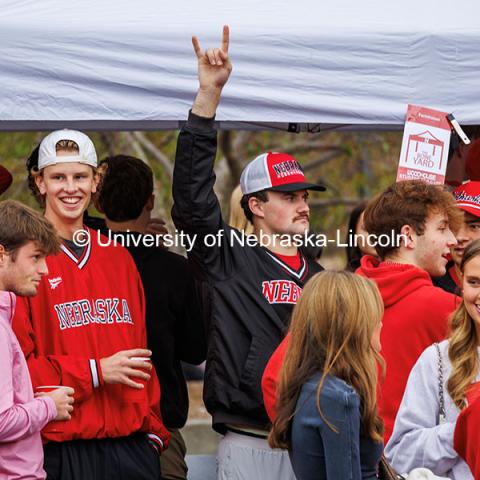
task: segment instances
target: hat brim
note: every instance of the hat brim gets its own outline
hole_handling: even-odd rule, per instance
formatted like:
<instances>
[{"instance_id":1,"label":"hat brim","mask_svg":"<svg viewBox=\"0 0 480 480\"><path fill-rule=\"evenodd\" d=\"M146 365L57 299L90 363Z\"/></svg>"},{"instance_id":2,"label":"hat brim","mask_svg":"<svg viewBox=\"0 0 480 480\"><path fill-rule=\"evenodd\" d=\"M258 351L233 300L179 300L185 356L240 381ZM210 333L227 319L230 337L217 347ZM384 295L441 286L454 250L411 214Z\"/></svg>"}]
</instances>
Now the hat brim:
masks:
<instances>
[{"instance_id":1,"label":"hat brim","mask_svg":"<svg viewBox=\"0 0 480 480\"><path fill-rule=\"evenodd\" d=\"M462 210L476 217L480 217L480 205L478 206L474 206L469 204L461 203L456 203L457 207Z\"/></svg>"},{"instance_id":2,"label":"hat brim","mask_svg":"<svg viewBox=\"0 0 480 480\"><path fill-rule=\"evenodd\" d=\"M273 191L286 192L290 192L304 190L325 191L326 187L322 185L317 184L305 183L300 182L298 183L293 183L282 185L277 186L267 189Z\"/></svg>"},{"instance_id":3,"label":"hat brim","mask_svg":"<svg viewBox=\"0 0 480 480\"><path fill-rule=\"evenodd\" d=\"M4 167L0 165L0 195L4 193L10 186L13 180L12 176L8 170Z\"/></svg>"}]
</instances>

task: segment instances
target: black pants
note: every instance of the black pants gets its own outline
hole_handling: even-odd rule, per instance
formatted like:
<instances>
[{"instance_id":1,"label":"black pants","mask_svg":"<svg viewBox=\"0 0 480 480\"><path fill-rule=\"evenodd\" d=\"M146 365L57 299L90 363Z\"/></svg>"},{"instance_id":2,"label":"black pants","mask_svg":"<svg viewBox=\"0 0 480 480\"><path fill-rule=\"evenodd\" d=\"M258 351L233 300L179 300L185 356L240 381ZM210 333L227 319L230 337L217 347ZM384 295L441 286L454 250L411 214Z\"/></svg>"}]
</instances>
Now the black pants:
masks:
<instances>
[{"instance_id":1,"label":"black pants","mask_svg":"<svg viewBox=\"0 0 480 480\"><path fill-rule=\"evenodd\" d=\"M44 467L47 474L47 480L161 480L159 455L153 446L149 444L145 434L137 433L127 437L70 441L64 442L50 442L44 445Z\"/></svg>"}]
</instances>

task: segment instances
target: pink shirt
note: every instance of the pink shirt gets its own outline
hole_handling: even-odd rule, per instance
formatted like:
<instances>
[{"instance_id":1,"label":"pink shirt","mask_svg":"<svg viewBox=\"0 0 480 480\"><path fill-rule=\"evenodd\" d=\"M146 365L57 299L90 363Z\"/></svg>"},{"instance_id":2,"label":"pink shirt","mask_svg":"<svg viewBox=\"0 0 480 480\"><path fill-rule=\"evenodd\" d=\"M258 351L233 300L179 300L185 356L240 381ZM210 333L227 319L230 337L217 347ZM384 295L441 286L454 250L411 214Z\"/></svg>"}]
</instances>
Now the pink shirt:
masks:
<instances>
[{"instance_id":1,"label":"pink shirt","mask_svg":"<svg viewBox=\"0 0 480 480\"><path fill-rule=\"evenodd\" d=\"M54 401L49 398L34 398L30 377L24 356L11 326L16 300L15 295L4 291L0 291L0 479L5 480L21 479L26 480L44 480L46 475L43 469L43 450L40 431L47 423L56 417L56 409Z\"/></svg>"}]
</instances>

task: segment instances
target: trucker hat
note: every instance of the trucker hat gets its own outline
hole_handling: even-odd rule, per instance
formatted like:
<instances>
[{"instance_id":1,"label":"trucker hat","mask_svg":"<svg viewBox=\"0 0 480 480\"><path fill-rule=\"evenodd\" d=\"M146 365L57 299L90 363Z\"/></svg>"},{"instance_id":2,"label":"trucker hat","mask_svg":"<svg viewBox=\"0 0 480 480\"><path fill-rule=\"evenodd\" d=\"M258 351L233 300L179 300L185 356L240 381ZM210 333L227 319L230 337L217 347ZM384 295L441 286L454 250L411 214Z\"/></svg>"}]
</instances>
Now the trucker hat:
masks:
<instances>
[{"instance_id":1,"label":"trucker hat","mask_svg":"<svg viewBox=\"0 0 480 480\"><path fill-rule=\"evenodd\" d=\"M9 187L11 185L12 181L12 176L8 170L4 167L0 165L0 194L4 193Z\"/></svg>"},{"instance_id":2,"label":"trucker hat","mask_svg":"<svg viewBox=\"0 0 480 480\"><path fill-rule=\"evenodd\" d=\"M64 129L55 131L46 136L42 141L39 148L38 159L38 169L40 170L48 166L60 163L68 163L77 162L89 165L95 168L97 167L97 155L93 143L87 135L79 131ZM57 156L56 147L57 143L63 140L75 142L78 145L79 153L65 156Z\"/></svg>"},{"instance_id":3,"label":"trucker hat","mask_svg":"<svg viewBox=\"0 0 480 480\"><path fill-rule=\"evenodd\" d=\"M456 205L461 209L475 216L480 217L480 181L468 181L458 187L452 192L454 196L456 201Z\"/></svg>"},{"instance_id":4,"label":"trucker hat","mask_svg":"<svg viewBox=\"0 0 480 480\"><path fill-rule=\"evenodd\" d=\"M241 174L240 183L242 192L244 195L268 189L269 190L287 192L307 189L321 191L326 191L325 186L306 182L302 167L293 156L283 153L269 152L258 156L247 165Z\"/></svg>"}]
</instances>

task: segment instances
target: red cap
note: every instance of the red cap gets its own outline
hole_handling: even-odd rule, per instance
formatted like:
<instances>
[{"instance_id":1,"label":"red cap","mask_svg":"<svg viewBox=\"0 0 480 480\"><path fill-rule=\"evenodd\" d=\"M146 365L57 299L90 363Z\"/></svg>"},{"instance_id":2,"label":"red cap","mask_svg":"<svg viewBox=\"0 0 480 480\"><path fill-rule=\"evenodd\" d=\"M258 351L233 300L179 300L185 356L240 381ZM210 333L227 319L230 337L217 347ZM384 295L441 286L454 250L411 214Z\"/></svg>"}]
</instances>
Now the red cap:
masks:
<instances>
[{"instance_id":1,"label":"red cap","mask_svg":"<svg viewBox=\"0 0 480 480\"><path fill-rule=\"evenodd\" d=\"M306 182L303 170L295 158L285 153L269 152L257 157L246 166L242 173L240 181L241 189L243 194L248 194L268 189L271 190L288 192L308 189L322 191L326 190L323 185L314 184Z\"/></svg>"},{"instance_id":2,"label":"red cap","mask_svg":"<svg viewBox=\"0 0 480 480\"><path fill-rule=\"evenodd\" d=\"M9 187L11 185L12 181L12 176L8 170L4 167L0 165L0 194L4 193Z\"/></svg>"},{"instance_id":3,"label":"red cap","mask_svg":"<svg viewBox=\"0 0 480 480\"><path fill-rule=\"evenodd\" d=\"M456 205L461 209L475 216L480 217L480 181L468 181L458 187L452 192L454 196L456 201Z\"/></svg>"}]
</instances>

